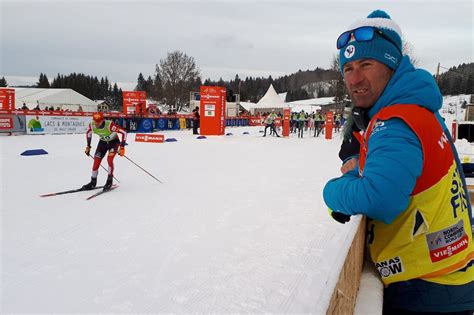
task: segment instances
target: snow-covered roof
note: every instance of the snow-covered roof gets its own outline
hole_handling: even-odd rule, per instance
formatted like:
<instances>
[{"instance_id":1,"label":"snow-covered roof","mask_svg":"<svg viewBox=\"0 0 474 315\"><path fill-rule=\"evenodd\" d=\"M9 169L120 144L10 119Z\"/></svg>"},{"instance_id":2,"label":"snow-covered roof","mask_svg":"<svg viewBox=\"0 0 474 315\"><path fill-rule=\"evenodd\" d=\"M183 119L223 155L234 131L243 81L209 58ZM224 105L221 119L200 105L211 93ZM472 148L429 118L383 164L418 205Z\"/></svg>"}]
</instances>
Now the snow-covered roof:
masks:
<instances>
[{"instance_id":1,"label":"snow-covered roof","mask_svg":"<svg viewBox=\"0 0 474 315\"><path fill-rule=\"evenodd\" d=\"M286 101L286 97L288 92L283 92L285 93L279 93L278 96L285 102Z\"/></svg>"},{"instance_id":2,"label":"snow-covered roof","mask_svg":"<svg viewBox=\"0 0 474 315\"><path fill-rule=\"evenodd\" d=\"M321 98L315 98L304 100L294 101L287 103L291 109L292 112L299 112L303 110L308 113L310 113L319 109L321 109L321 106L328 105L334 103L333 101L334 97L325 97Z\"/></svg>"},{"instance_id":3,"label":"snow-covered roof","mask_svg":"<svg viewBox=\"0 0 474 315\"><path fill-rule=\"evenodd\" d=\"M97 108L97 103L81 94L71 89L35 88L15 88L15 94L16 104L26 103L28 105L32 105L36 106L36 104L45 105L62 106L63 109L69 106L80 106L91 109Z\"/></svg>"},{"instance_id":4,"label":"snow-covered roof","mask_svg":"<svg viewBox=\"0 0 474 315\"><path fill-rule=\"evenodd\" d=\"M240 104L245 110L250 111L250 108L255 107L256 103L250 102L242 102L241 100Z\"/></svg>"}]
</instances>

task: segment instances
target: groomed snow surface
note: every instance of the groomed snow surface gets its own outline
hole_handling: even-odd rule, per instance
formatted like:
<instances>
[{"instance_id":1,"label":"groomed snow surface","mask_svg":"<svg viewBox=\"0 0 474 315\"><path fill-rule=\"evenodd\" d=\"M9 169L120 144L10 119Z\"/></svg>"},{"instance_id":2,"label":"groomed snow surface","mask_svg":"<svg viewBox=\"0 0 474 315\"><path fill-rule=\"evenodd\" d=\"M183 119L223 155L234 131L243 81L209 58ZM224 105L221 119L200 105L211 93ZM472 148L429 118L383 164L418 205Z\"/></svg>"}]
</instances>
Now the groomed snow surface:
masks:
<instances>
[{"instance_id":1,"label":"groomed snow surface","mask_svg":"<svg viewBox=\"0 0 474 315\"><path fill-rule=\"evenodd\" d=\"M115 160L119 188L89 201L84 200L93 192L84 192L40 199L40 194L77 188L89 181L92 162L84 153L85 135L49 135L0 137L2 192L1 227L2 238L1 313L65 313L80 312L107 313L111 312L150 313L168 312L179 313L304 313L324 314L351 241L358 219L344 226L330 219L322 198L322 190L327 180L339 175L340 162L337 157L341 139L338 133L333 140L309 137L299 139L293 135L289 138L262 137L261 127L226 128L233 136L210 137L200 140L189 131L166 131L164 136L176 138L179 142L158 144L134 142L134 134L129 134L126 155L163 182L159 183L124 158L117 156ZM19 156L25 149L46 149L49 155ZM99 183L105 183L105 171L100 168ZM98 139L94 134L93 140L94 150Z\"/></svg>"},{"instance_id":2,"label":"groomed snow surface","mask_svg":"<svg viewBox=\"0 0 474 315\"><path fill-rule=\"evenodd\" d=\"M0 313L120 313L302 313L325 314L335 285L359 220L355 218L343 226L330 218L322 198L322 190L326 181L339 175L340 162L337 155L341 141L339 133L330 141L321 138L298 139L294 134L289 138L262 137L261 127L227 128L234 136L209 137L200 141L189 131L168 131L162 133L168 138L176 138L179 142L159 144L134 142L134 134L129 134L127 156L165 183L159 183L124 158L116 157L115 162L119 188L89 201L84 200L93 192L86 192L40 199L40 194L76 188L89 181L92 159L84 155L85 135L57 135L0 137L1 215L1 249ZM380 281L373 275L363 280L356 313L367 313L366 305L375 298L380 299ZM458 119L464 114L459 106L469 96L461 95L457 97L445 97L442 114L450 128L458 106ZM50 154L38 156L19 156L26 149L45 149ZM472 144L459 140L457 144L461 155L472 151ZM105 183L105 171L100 168L99 183ZM93 135L94 150L98 139Z\"/></svg>"}]
</instances>

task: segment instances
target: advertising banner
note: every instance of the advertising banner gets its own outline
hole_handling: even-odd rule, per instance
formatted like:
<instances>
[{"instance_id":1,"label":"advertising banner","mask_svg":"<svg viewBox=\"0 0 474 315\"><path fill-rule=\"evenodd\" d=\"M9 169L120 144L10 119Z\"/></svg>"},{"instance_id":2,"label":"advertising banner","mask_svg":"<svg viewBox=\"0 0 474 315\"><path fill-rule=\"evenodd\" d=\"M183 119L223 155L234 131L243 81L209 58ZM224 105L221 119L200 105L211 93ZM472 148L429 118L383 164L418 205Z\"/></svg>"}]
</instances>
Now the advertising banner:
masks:
<instances>
[{"instance_id":1,"label":"advertising banner","mask_svg":"<svg viewBox=\"0 0 474 315\"><path fill-rule=\"evenodd\" d=\"M200 86L200 135L224 135L225 131L226 93L226 89L222 87L208 86Z\"/></svg>"},{"instance_id":2,"label":"advertising banner","mask_svg":"<svg viewBox=\"0 0 474 315\"><path fill-rule=\"evenodd\" d=\"M332 139L332 134L334 125L333 112L328 112L326 113L325 128L325 139Z\"/></svg>"},{"instance_id":3,"label":"advertising banner","mask_svg":"<svg viewBox=\"0 0 474 315\"><path fill-rule=\"evenodd\" d=\"M149 118L144 118L146 119L141 119L140 124L138 130L138 132L152 132L153 130L153 120Z\"/></svg>"},{"instance_id":4,"label":"advertising banner","mask_svg":"<svg viewBox=\"0 0 474 315\"><path fill-rule=\"evenodd\" d=\"M264 125L264 119L263 117L255 116L251 116L249 119L249 125L252 126L260 126Z\"/></svg>"},{"instance_id":5,"label":"advertising banner","mask_svg":"<svg viewBox=\"0 0 474 315\"><path fill-rule=\"evenodd\" d=\"M0 133L9 132L25 132L26 130L25 116L11 115L0 115Z\"/></svg>"},{"instance_id":6,"label":"advertising banner","mask_svg":"<svg viewBox=\"0 0 474 315\"><path fill-rule=\"evenodd\" d=\"M157 125L157 129L162 130L163 130L167 129L168 123L168 119L164 118L160 118L159 120L158 118Z\"/></svg>"},{"instance_id":7,"label":"advertising banner","mask_svg":"<svg viewBox=\"0 0 474 315\"><path fill-rule=\"evenodd\" d=\"M146 142L159 143L163 143L164 141L164 135L158 134L143 134L137 133L135 136L135 142Z\"/></svg>"},{"instance_id":8,"label":"advertising banner","mask_svg":"<svg viewBox=\"0 0 474 315\"><path fill-rule=\"evenodd\" d=\"M284 108L283 113L283 130L282 134L284 137L288 137L290 132L290 123L291 109L289 108Z\"/></svg>"},{"instance_id":9,"label":"advertising banner","mask_svg":"<svg viewBox=\"0 0 474 315\"><path fill-rule=\"evenodd\" d=\"M0 88L0 104L1 104L0 108L3 110L14 110L15 108L15 91L14 89L6 88Z\"/></svg>"},{"instance_id":10,"label":"advertising banner","mask_svg":"<svg viewBox=\"0 0 474 315\"><path fill-rule=\"evenodd\" d=\"M123 114L129 114L144 115L146 112L146 91L123 91Z\"/></svg>"},{"instance_id":11,"label":"advertising banner","mask_svg":"<svg viewBox=\"0 0 474 315\"><path fill-rule=\"evenodd\" d=\"M26 130L27 134L54 134L77 133L85 133L92 118L85 116L48 116L30 115L25 116L26 124Z\"/></svg>"},{"instance_id":12,"label":"advertising banner","mask_svg":"<svg viewBox=\"0 0 474 315\"><path fill-rule=\"evenodd\" d=\"M129 119L125 122L127 122L127 128L126 126L127 132L137 132L139 128L140 119L138 118L131 118L133 119Z\"/></svg>"},{"instance_id":13,"label":"advertising banner","mask_svg":"<svg viewBox=\"0 0 474 315\"><path fill-rule=\"evenodd\" d=\"M187 125L186 124L186 119L184 118L179 118L179 121L180 129L186 129Z\"/></svg>"}]
</instances>

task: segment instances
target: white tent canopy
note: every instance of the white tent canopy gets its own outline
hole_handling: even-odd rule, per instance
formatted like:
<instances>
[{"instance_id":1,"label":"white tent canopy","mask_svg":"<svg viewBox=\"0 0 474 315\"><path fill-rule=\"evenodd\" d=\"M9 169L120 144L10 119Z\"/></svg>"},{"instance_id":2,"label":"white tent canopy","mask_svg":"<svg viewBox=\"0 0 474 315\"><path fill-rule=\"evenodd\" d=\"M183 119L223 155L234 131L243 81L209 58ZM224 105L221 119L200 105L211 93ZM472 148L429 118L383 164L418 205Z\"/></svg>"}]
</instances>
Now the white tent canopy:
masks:
<instances>
[{"instance_id":1,"label":"white tent canopy","mask_svg":"<svg viewBox=\"0 0 474 315\"><path fill-rule=\"evenodd\" d=\"M282 109L288 107L288 106L276 92L273 86L274 85L270 85L265 95L260 99L258 103L253 106L251 106L251 113L253 114L257 112L268 112L274 110L278 111L282 111Z\"/></svg>"},{"instance_id":2,"label":"white tent canopy","mask_svg":"<svg viewBox=\"0 0 474 315\"><path fill-rule=\"evenodd\" d=\"M299 112L303 110L308 113L311 113L316 111L320 109L324 106L334 104L334 97L324 97L322 98L316 98L304 100L302 100L290 102L288 104L291 109L292 112Z\"/></svg>"},{"instance_id":3,"label":"white tent canopy","mask_svg":"<svg viewBox=\"0 0 474 315\"><path fill-rule=\"evenodd\" d=\"M68 110L77 111L80 105L84 112L92 112L97 111L97 103L77 92L71 89L35 88L15 88L15 103L16 108L21 108L24 102L31 110L39 104L41 109L45 109L46 106L53 106L56 110L57 106L64 110Z\"/></svg>"}]
</instances>

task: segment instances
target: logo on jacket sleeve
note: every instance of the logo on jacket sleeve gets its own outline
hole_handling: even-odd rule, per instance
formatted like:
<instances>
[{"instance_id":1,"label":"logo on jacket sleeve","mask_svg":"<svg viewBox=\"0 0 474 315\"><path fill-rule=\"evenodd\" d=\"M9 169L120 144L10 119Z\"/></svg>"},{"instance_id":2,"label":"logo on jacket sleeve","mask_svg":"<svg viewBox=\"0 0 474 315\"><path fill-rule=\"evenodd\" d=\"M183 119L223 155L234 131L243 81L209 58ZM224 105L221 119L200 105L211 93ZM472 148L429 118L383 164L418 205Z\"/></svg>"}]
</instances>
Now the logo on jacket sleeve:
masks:
<instances>
[{"instance_id":1,"label":"logo on jacket sleeve","mask_svg":"<svg viewBox=\"0 0 474 315\"><path fill-rule=\"evenodd\" d=\"M386 126L384 121L380 120L377 120L374 124L373 131L372 129L371 135L373 135L379 132L387 129L387 126Z\"/></svg>"},{"instance_id":2,"label":"logo on jacket sleeve","mask_svg":"<svg viewBox=\"0 0 474 315\"><path fill-rule=\"evenodd\" d=\"M399 274L404 272L404 269L403 264L401 258L398 256L387 260L375 263L375 267L376 267L379 273L382 278L386 278L394 275Z\"/></svg>"}]
</instances>

